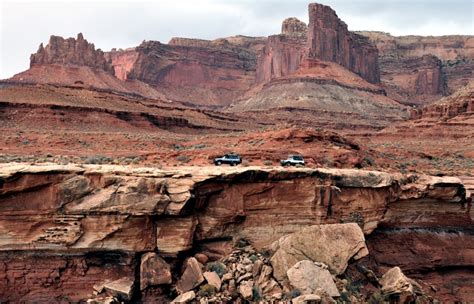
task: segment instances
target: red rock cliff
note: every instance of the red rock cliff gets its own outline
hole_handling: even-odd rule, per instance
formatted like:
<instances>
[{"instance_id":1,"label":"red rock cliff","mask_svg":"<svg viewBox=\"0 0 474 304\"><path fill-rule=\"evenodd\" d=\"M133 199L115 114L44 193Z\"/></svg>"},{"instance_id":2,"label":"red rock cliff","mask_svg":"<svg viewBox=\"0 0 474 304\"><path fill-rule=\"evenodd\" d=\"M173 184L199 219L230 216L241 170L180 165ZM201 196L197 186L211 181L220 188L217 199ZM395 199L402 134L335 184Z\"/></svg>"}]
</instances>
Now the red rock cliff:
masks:
<instances>
[{"instance_id":1,"label":"red rock cliff","mask_svg":"<svg viewBox=\"0 0 474 304\"><path fill-rule=\"evenodd\" d=\"M462 35L440 36L430 36L426 37L420 36L393 36L387 33L379 32L367 32L360 32L360 34L367 37L376 44L380 55L382 75L382 80L384 80L384 72L391 69L391 65L385 66L386 61L393 62L397 64L407 59L420 58L425 55L430 55L435 56L441 60L442 64L442 71L446 80L448 88L448 93L452 93L468 84L473 75L474 65L474 36ZM412 74L413 70L404 70L406 75ZM386 81L391 81L387 77Z\"/></svg>"},{"instance_id":2,"label":"red rock cliff","mask_svg":"<svg viewBox=\"0 0 474 304\"><path fill-rule=\"evenodd\" d=\"M381 80L389 96L398 101L409 104L424 104L438 99L442 96L446 96L448 91L447 86L447 81L446 76L443 70L443 66L442 61L435 56L431 55L424 55L421 57L411 57L387 56L383 56L379 58L381 73Z\"/></svg>"},{"instance_id":3,"label":"red rock cliff","mask_svg":"<svg viewBox=\"0 0 474 304\"><path fill-rule=\"evenodd\" d=\"M68 65L87 66L92 68L101 69L111 73L113 73L113 69L110 63L106 59L103 51L95 48L94 44L90 43L84 39L82 33L79 33L76 39L72 38L65 39L58 36L51 36L48 44L44 48L43 44L40 44L38 51L30 56L30 66L38 65L51 64Z\"/></svg>"},{"instance_id":4,"label":"red rock cliff","mask_svg":"<svg viewBox=\"0 0 474 304\"><path fill-rule=\"evenodd\" d=\"M437 119L441 118L448 119L455 117L459 115L474 115L474 82L471 82L470 84L451 95L447 97L442 99L435 103L413 111L411 114L412 119L427 119L433 118Z\"/></svg>"},{"instance_id":5,"label":"red rock cliff","mask_svg":"<svg viewBox=\"0 0 474 304\"><path fill-rule=\"evenodd\" d=\"M356 222L367 236L370 256L381 265L396 264L413 274L440 275L451 269L472 269L474 262L472 255L473 234L469 232L473 222L466 204L465 187L457 177L403 176L373 171L326 169L278 169L191 167L166 171L148 167L101 166L1 164L0 170L0 299L4 302L22 302L58 303L65 298L70 302L86 302L94 290L101 293L100 285L120 281L125 288L120 288L121 295L143 302L154 288L164 288L159 294L166 299L152 298L150 302L169 303L165 292L173 286L157 286L174 282L179 275L178 264L193 249L219 257L232 247L233 240L245 239L257 249L266 248L281 237L312 225ZM465 272L451 276L463 289L439 298L445 302L472 301L472 273ZM174 271L175 275L168 274L164 280L148 280L159 275L148 276L150 271L156 271L155 264L147 262L151 255L158 260L162 270ZM439 290L447 289L439 280L426 280ZM117 283L107 288L113 291Z\"/></svg>"},{"instance_id":6,"label":"red rock cliff","mask_svg":"<svg viewBox=\"0 0 474 304\"><path fill-rule=\"evenodd\" d=\"M190 39L174 38L169 45L154 41L145 41L130 54L113 54L114 66L118 69L125 67L126 76L121 74L123 78L140 80L158 88L163 88L169 99L203 105L225 105L244 93L254 81L256 66L256 56L254 50L239 46L238 42L210 41Z\"/></svg>"},{"instance_id":7,"label":"red rock cliff","mask_svg":"<svg viewBox=\"0 0 474 304\"><path fill-rule=\"evenodd\" d=\"M378 63L378 51L371 41L365 37L349 31L346 24L338 18L334 10L327 6L315 3L309 4L309 20L307 46L309 59L319 59L327 61L335 62L354 72L371 83L378 83L380 79Z\"/></svg>"}]
</instances>

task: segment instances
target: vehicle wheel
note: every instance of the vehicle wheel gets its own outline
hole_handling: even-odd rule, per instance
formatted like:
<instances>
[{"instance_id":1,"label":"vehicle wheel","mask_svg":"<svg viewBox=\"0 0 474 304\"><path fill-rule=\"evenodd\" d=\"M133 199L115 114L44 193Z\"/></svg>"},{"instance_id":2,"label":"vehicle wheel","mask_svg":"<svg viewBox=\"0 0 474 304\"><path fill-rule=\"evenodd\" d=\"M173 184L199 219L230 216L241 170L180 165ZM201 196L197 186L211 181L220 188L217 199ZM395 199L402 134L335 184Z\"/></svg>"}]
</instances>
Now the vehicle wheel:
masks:
<instances>
[{"instance_id":1,"label":"vehicle wheel","mask_svg":"<svg viewBox=\"0 0 474 304\"><path fill-rule=\"evenodd\" d=\"M237 164L233 163L230 163L231 166L235 166Z\"/></svg>"},{"instance_id":2,"label":"vehicle wheel","mask_svg":"<svg viewBox=\"0 0 474 304\"><path fill-rule=\"evenodd\" d=\"M218 160L216 163L217 166L220 166L221 164L220 160L219 162Z\"/></svg>"}]
</instances>

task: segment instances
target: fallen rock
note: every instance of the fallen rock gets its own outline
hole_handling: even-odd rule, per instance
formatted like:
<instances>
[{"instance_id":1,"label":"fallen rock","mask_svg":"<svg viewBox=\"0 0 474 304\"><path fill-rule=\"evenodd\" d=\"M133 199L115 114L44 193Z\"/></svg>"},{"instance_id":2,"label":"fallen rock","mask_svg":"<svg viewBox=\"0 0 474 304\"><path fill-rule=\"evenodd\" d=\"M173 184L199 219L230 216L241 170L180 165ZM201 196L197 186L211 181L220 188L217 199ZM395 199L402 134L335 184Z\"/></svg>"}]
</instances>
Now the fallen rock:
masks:
<instances>
[{"instance_id":1,"label":"fallen rock","mask_svg":"<svg viewBox=\"0 0 474 304\"><path fill-rule=\"evenodd\" d=\"M314 262L320 262L328 265L330 272L336 275L342 274L346 269L348 261L352 258L356 260L369 254L365 242L364 235L360 227L355 223L348 223L344 224L334 224L310 226L299 231L282 237L271 246L274 253L270 260L273 267L273 274L275 278L281 281L285 278L288 270L299 261L305 260L309 259Z\"/></svg>"},{"instance_id":2,"label":"fallen rock","mask_svg":"<svg viewBox=\"0 0 474 304\"><path fill-rule=\"evenodd\" d=\"M332 297L339 297L340 294L334 281L332 276L328 270L318 266L310 260L304 260L297 263L291 268L287 272L288 279L291 285L302 292L302 294L313 294L319 288L323 289L324 291Z\"/></svg>"},{"instance_id":3,"label":"fallen rock","mask_svg":"<svg viewBox=\"0 0 474 304\"><path fill-rule=\"evenodd\" d=\"M311 294L305 294L307 295L302 295L291 300L291 303L294 304L316 304L321 302L321 298L319 295Z\"/></svg>"},{"instance_id":4,"label":"fallen rock","mask_svg":"<svg viewBox=\"0 0 474 304\"><path fill-rule=\"evenodd\" d=\"M132 298L134 281L127 277L126 277L110 282L106 282L104 285L104 289L111 295L119 299L125 300L127 301L131 299Z\"/></svg>"},{"instance_id":5,"label":"fallen rock","mask_svg":"<svg viewBox=\"0 0 474 304\"><path fill-rule=\"evenodd\" d=\"M176 283L176 288L179 293L184 293L191 290L196 287L200 285L204 280L202 272L201 265L193 256L187 260L187 265L185 270L179 281Z\"/></svg>"},{"instance_id":6,"label":"fallen rock","mask_svg":"<svg viewBox=\"0 0 474 304\"><path fill-rule=\"evenodd\" d=\"M217 273L213 271L208 271L210 272L205 272L203 275L206 280L208 283L209 284L215 287L217 291L219 291L221 287L222 282Z\"/></svg>"},{"instance_id":7,"label":"fallen rock","mask_svg":"<svg viewBox=\"0 0 474 304\"><path fill-rule=\"evenodd\" d=\"M189 302L193 300L196 296L195 292L191 290L180 295L174 299L171 303L178 304L188 303Z\"/></svg>"},{"instance_id":8,"label":"fallen rock","mask_svg":"<svg viewBox=\"0 0 474 304\"><path fill-rule=\"evenodd\" d=\"M155 253L150 252L143 255L141 260L140 271L140 289L143 290L150 286L165 284L171 284L172 280L170 265L164 260Z\"/></svg>"},{"instance_id":9,"label":"fallen rock","mask_svg":"<svg viewBox=\"0 0 474 304\"><path fill-rule=\"evenodd\" d=\"M253 282L251 281L244 281L239 287L239 292L244 299L247 300L251 300L253 297Z\"/></svg>"},{"instance_id":10,"label":"fallen rock","mask_svg":"<svg viewBox=\"0 0 474 304\"><path fill-rule=\"evenodd\" d=\"M193 256L197 259L197 261L204 265L205 264L209 261L209 257L205 254L201 253L197 253Z\"/></svg>"},{"instance_id":11,"label":"fallen rock","mask_svg":"<svg viewBox=\"0 0 474 304\"><path fill-rule=\"evenodd\" d=\"M405 276L399 267L393 267L384 274L379 282L382 286L381 290L382 290L383 294L387 295L398 294L413 294L414 290L413 286L410 281L410 279Z\"/></svg>"}]
</instances>

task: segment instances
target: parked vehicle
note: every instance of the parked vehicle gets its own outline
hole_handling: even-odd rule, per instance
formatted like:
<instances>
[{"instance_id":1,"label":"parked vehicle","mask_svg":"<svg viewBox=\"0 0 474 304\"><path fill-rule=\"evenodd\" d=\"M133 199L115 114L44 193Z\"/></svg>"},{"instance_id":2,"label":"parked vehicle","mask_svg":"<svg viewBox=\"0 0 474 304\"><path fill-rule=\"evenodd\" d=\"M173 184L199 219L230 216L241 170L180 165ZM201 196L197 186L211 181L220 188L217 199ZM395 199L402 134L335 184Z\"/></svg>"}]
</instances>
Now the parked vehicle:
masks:
<instances>
[{"instance_id":1,"label":"parked vehicle","mask_svg":"<svg viewBox=\"0 0 474 304\"><path fill-rule=\"evenodd\" d=\"M305 162L302 156L298 155L289 155L287 159L283 160L280 161L281 165L284 166L293 166L300 165L304 166L305 164Z\"/></svg>"},{"instance_id":2,"label":"parked vehicle","mask_svg":"<svg viewBox=\"0 0 474 304\"><path fill-rule=\"evenodd\" d=\"M222 164L228 164L232 166L234 166L240 164L241 164L242 160L240 156L236 154L225 154L224 156L218 157L214 159L214 164L218 166Z\"/></svg>"}]
</instances>

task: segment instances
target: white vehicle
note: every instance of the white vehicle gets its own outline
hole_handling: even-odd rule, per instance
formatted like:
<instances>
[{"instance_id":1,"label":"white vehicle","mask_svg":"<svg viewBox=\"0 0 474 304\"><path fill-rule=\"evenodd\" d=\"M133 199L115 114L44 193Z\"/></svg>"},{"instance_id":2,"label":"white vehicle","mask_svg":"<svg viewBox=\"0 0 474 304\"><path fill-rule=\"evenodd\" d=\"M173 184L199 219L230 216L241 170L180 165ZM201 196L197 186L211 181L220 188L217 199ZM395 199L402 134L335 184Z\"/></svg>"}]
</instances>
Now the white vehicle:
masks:
<instances>
[{"instance_id":1,"label":"white vehicle","mask_svg":"<svg viewBox=\"0 0 474 304\"><path fill-rule=\"evenodd\" d=\"M300 165L304 166L305 164L305 162L302 156L298 155L289 155L287 159L285 160L281 160L280 162L282 166L293 166Z\"/></svg>"}]
</instances>

